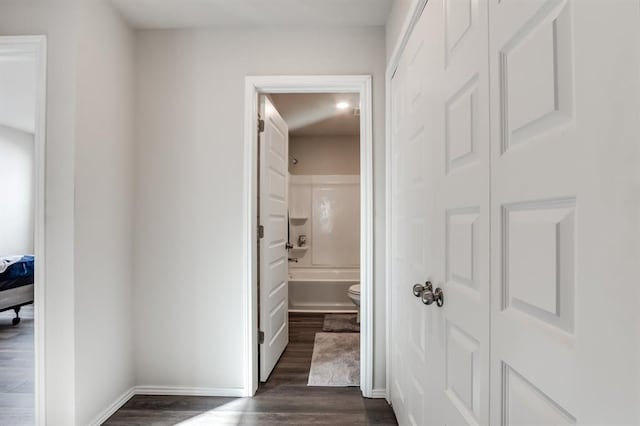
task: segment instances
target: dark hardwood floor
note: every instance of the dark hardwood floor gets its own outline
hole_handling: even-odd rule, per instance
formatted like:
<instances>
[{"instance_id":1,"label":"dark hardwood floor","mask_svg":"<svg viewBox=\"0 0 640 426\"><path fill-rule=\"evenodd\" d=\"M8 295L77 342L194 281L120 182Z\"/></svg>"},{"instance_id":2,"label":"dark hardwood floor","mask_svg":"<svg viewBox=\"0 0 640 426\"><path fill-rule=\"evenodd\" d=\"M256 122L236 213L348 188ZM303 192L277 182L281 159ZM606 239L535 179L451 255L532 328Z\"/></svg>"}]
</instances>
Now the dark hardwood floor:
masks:
<instances>
[{"instance_id":1,"label":"dark hardwood floor","mask_svg":"<svg viewBox=\"0 0 640 426\"><path fill-rule=\"evenodd\" d=\"M180 424L187 425L339 425L397 425L393 411L383 399L363 399L359 389L354 387L346 388L308 387L307 382L313 348L315 333L321 331L324 314L290 314L290 342L267 383L261 385L253 398L192 397L168 396L136 396L129 401L104 424L109 425L152 425L156 426Z\"/></svg>"},{"instance_id":2,"label":"dark hardwood floor","mask_svg":"<svg viewBox=\"0 0 640 426\"><path fill-rule=\"evenodd\" d=\"M23 426L34 425L34 343L33 305L26 305L20 311L21 322L14 327L11 322L15 315L13 310L0 313L0 425Z\"/></svg>"}]
</instances>

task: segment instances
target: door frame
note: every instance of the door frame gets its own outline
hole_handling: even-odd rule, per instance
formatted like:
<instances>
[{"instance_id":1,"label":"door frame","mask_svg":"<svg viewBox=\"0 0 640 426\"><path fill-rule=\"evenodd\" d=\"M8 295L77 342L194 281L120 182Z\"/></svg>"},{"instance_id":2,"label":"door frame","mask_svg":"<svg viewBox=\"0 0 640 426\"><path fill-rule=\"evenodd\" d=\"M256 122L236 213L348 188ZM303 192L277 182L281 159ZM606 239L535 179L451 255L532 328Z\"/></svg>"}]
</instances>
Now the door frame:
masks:
<instances>
[{"instance_id":1,"label":"door frame","mask_svg":"<svg viewBox=\"0 0 640 426\"><path fill-rule=\"evenodd\" d=\"M393 237L392 220L392 196L392 152L391 148L392 138L392 111L393 101L391 97L391 84L402 54L408 42L409 38L425 7L428 0L412 0L409 11L401 27L397 41L388 60L385 75L385 196L385 239L386 243L385 252L385 316L386 320L385 325L386 346L385 367L386 374L385 383L386 401L391 404L391 372L392 324L392 289L391 285L393 277L392 272L392 246L391 242Z\"/></svg>"},{"instance_id":2,"label":"door frame","mask_svg":"<svg viewBox=\"0 0 640 426\"><path fill-rule=\"evenodd\" d=\"M276 76L246 76L245 81L244 145L243 167L244 171L243 200L243 256L244 260L242 288L244 363L243 395L254 396L258 386L258 315L257 264L257 146L258 137L257 120L259 108L258 98L259 94L280 93L359 93L361 106L360 121L360 194L361 212L360 261L361 307L360 388L364 397L373 397L373 168L372 81L371 75L321 75L295 76L280 75Z\"/></svg>"},{"instance_id":3,"label":"door frame","mask_svg":"<svg viewBox=\"0 0 640 426\"><path fill-rule=\"evenodd\" d=\"M34 254L36 258L34 276L34 392L35 424L44 424L45 420L46 387L45 378L45 344L46 340L45 315L46 300L45 271L45 221L46 199L45 195L46 163L46 96L47 40L46 35L26 35L24 36L0 36L0 56L7 55L34 55L36 70L36 95L34 137L34 168L35 172L34 181L35 201L34 210Z\"/></svg>"}]
</instances>

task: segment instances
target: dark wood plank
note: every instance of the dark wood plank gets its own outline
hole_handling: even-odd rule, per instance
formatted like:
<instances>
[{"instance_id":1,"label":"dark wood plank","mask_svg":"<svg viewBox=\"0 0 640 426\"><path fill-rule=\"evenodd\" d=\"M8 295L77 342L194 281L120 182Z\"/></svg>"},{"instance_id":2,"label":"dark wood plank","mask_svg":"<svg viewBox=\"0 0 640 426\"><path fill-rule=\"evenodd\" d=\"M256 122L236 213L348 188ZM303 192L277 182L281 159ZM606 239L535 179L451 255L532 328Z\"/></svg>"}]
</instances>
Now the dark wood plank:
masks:
<instances>
[{"instance_id":1,"label":"dark wood plank","mask_svg":"<svg viewBox=\"0 0 640 426\"><path fill-rule=\"evenodd\" d=\"M172 425L189 420L195 424L232 425L397 425L396 420L392 410L383 399L363 399L357 387L308 387L307 383L313 348L315 333L322 330L324 314L290 314L290 343L275 368L267 383L261 384L255 396L251 398L195 397L173 396L149 396L139 395L132 398L105 423L112 426L155 425Z\"/></svg>"},{"instance_id":2,"label":"dark wood plank","mask_svg":"<svg viewBox=\"0 0 640 426\"><path fill-rule=\"evenodd\" d=\"M0 425L25 426L34 424L34 344L33 305L28 305L21 308L20 315L22 319L18 325L13 326L11 320L15 317L14 310L0 312Z\"/></svg>"}]
</instances>

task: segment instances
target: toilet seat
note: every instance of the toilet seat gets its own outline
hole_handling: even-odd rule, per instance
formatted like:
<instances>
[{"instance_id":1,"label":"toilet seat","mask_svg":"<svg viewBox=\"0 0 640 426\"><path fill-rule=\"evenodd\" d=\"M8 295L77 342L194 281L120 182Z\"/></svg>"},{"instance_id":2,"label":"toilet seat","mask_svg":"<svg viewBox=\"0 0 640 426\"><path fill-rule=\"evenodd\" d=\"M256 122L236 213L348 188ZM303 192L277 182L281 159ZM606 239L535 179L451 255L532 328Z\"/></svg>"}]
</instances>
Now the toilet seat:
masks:
<instances>
[{"instance_id":1,"label":"toilet seat","mask_svg":"<svg viewBox=\"0 0 640 426\"><path fill-rule=\"evenodd\" d=\"M348 293L355 295L360 295L360 284L356 284L351 286L350 286L348 290Z\"/></svg>"}]
</instances>

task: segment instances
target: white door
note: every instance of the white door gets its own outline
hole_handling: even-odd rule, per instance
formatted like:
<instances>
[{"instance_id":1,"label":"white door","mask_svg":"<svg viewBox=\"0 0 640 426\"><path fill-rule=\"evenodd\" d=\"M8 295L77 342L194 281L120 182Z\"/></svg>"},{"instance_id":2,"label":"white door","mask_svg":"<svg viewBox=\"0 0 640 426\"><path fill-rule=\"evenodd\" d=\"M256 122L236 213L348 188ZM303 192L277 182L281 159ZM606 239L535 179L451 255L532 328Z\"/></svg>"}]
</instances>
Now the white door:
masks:
<instances>
[{"instance_id":1,"label":"white door","mask_svg":"<svg viewBox=\"0 0 640 426\"><path fill-rule=\"evenodd\" d=\"M430 0L414 29L391 83L391 277L390 396L400 424L465 425L640 424L640 289L638 285L640 251L640 2L628 0ZM411 284L429 279L444 291L444 306L423 305L411 295Z\"/></svg>"},{"instance_id":2,"label":"white door","mask_svg":"<svg viewBox=\"0 0 640 426\"><path fill-rule=\"evenodd\" d=\"M434 170L435 214L432 219L436 247L433 251L434 274L433 286L443 288L444 305L436 309L431 342L433 355L430 366L436 394L431 395L437 408L433 424L445 425L489 424L490 294L489 258L490 242L490 139L488 41L488 0L437 0L431 11L444 18L437 21L437 54L431 58L434 68L428 83L429 102L435 104L428 119L433 121L431 137L435 142L434 156L429 166Z\"/></svg>"},{"instance_id":3,"label":"white door","mask_svg":"<svg viewBox=\"0 0 640 426\"><path fill-rule=\"evenodd\" d=\"M433 184L431 164L433 140L429 136L427 102L426 84L429 50L428 42L437 35L433 30L437 15L424 13L412 34L392 81L391 93L393 108L392 116L391 175L392 184L391 221L391 333L390 350L391 372L390 394L395 413L400 424L423 425L430 421L433 412L429 397L429 370L431 363L428 342L429 327L433 324L434 312L413 295L413 286L431 279L433 268L431 249L433 238L431 227ZM431 9L433 2L428 2L426 8Z\"/></svg>"},{"instance_id":4,"label":"white door","mask_svg":"<svg viewBox=\"0 0 640 426\"><path fill-rule=\"evenodd\" d=\"M491 424L513 425L526 424L640 424L640 318L639 314L640 214L639 47L640 33L638 0L578 0L520 1L490 0L490 39L492 172L491 319Z\"/></svg>"},{"instance_id":5,"label":"white door","mask_svg":"<svg viewBox=\"0 0 640 426\"><path fill-rule=\"evenodd\" d=\"M264 122L264 130L260 133L259 152L259 224L264 227L264 232L259 244L259 309L260 329L264 334L263 343L260 344L260 381L266 381L288 343L288 252L286 246L287 240L288 212L288 127L267 97L260 96L260 114Z\"/></svg>"}]
</instances>

